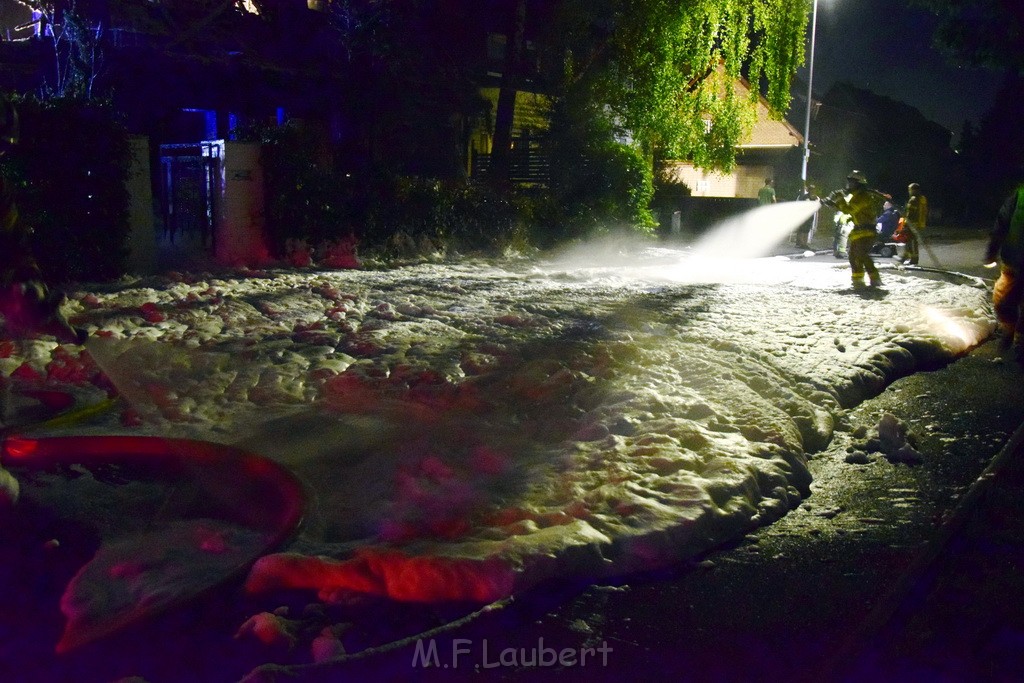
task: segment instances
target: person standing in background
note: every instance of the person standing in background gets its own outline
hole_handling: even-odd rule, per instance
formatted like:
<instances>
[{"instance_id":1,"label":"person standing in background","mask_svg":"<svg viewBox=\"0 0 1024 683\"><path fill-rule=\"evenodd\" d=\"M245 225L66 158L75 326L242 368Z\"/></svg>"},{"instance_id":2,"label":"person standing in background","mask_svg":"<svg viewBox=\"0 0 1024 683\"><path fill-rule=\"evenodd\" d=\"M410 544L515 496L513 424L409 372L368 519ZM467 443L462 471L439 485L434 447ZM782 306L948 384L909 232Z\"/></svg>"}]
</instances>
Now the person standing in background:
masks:
<instances>
[{"instance_id":1,"label":"person standing in background","mask_svg":"<svg viewBox=\"0 0 1024 683\"><path fill-rule=\"evenodd\" d=\"M878 233L877 241L883 243L890 241L898 226L900 215L898 210L890 200L886 200L883 204L883 213L876 218L876 230Z\"/></svg>"},{"instance_id":2,"label":"person standing in background","mask_svg":"<svg viewBox=\"0 0 1024 683\"><path fill-rule=\"evenodd\" d=\"M919 261L919 251L921 244L920 231L926 227L928 215L928 204L927 199L921 192L919 183L911 183L908 187L908 193L909 197L905 209L905 225L909 233L903 263L910 265L917 265Z\"/></svg>"},{"instance_id":3,"label":"person standing in background","mask_svg":"<svg viewBox=\"0 0 1024 683\"><path fill-rule=\"evenodd\" d=\"M772 178L766 178L764 185L758 192L758 201L760 205L765 205L777 203L776 193L774 187L774 182Z\"/></svg>"},{"instance_id":4,"label":"person standing in background","mask_svg":"<svg viewBox=\"0 0 1024 683\"><path fill-rule=\"evenodd\" d=\"M817 226L818 215L816 211L813 216L798 227L793 234L793 243L797 248L806 249L810 248L809 241ZM818 197L815 194L815 189L813 185L804 185L802 190L797 197L797 201L818 201Z\"/></svg>"}]
</instances>

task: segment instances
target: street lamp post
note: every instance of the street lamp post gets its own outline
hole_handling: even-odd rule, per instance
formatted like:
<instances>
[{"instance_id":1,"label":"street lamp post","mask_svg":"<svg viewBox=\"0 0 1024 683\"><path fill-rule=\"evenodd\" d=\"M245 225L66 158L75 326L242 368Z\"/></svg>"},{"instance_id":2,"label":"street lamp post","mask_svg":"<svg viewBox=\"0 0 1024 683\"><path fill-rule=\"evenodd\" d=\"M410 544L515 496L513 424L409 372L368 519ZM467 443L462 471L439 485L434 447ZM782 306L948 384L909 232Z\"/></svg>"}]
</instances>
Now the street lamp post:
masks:
<instances>
[{"instance_id":1,"label":"street lamp post","mask_svg":"<svg viewBox=\"0 0 1024 683\"><path fill-rule=\"evenodd\" d=\"M809 156L809 135L812 101L813 76L816 30L816 17L818 0L814 0L812 8L812 23L809 62L808 85L807 102L805 118L803 149L801 174L802 186L802 192L809 192L807 171ZM816 211L812 217L811 227L808 234L808 240L817 232L818 224L818 212Z\"/></svg>"},{"instance_id":2,"label":"street lamp post","mask_svg":"<svg viewBox=\"0 0 1024 683\"><path fill-rule=\"evenodd\" d=\"M801 178L805 188L807 184L807 170L809 155L809 132L811 115L814 62L815 48L816 26L816 16L818 0L814 0L812 8L812 23L809 62L808 85L808 90L804 132L803 153L801 174Z\"/></svg>"}]
</instances>

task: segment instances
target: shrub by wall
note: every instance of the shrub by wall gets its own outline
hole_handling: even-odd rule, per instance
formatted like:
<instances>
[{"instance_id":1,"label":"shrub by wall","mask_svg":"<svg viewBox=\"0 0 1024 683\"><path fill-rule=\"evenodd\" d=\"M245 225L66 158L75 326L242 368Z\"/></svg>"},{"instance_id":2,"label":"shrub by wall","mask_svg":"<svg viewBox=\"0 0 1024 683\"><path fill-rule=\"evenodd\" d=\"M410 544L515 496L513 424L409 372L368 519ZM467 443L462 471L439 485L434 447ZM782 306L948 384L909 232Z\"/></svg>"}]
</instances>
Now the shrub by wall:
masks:
<instances>
[{"instance_id":1,"label":"shrub by wall","mask_svg":"<svg viewBox=\"0 0 1024 683\"><path fill-rule=\"evenodd\" d=\"M561 241L624 229L650 234L655 224L649 206L654 192L652 166L636 147L614 141L608 127L598 127L588 135L568 133L552 152L552 187L546 191L520 190L509 196L480 183L400 175L385 168L369 174L348 176L333 170L326 140L299 125L290 125L246 132L246 137L264 143L264 169L267 182L267 227L272 249L278 257L286 256L287 244L301 241L312 246L354 235L363 249L404 256L449 248L462 252L500 253L509 248L550 247Z\"/></svg>"},{"instance_id":2,"label":"shrub by wall","mask_svg":"<svg viewBox=\"0 0 1024 683\"><path fill-rule=\"evenodd\" d=\"M516 205L514 201L495 192L485 185L456 181L445 182L424 178L398 177L379 184L366 211L365 222L368 241L372 244L385 244L396 234L407 236L418 244L430 244L459 251L498 254L521 238Z\"/></svg>"},{"instance_id":3,"label":"shrub by wall","mask_svg":"<svg viewBox=\"0 0 1024 683\"><path fill-rule=\"evenodd\" d=\"M431 178L412 177L385 172L352 176L334 171L324 138L296 124L245 132L244 137L263 142L263 159L267 190L267 231L272 249L279 258L286 254L287 244L302 241L314 247L353 235L358 239L361 248L402 255L450 247L463 251L499 252L515 240L519 224L513 203L485 187L462 181L441 181Z\"/></svg>"},{"instance_id":4,"label":"shrub by wall","mask_svg":"<svg viewBox=\"0 0 1024 683\"><path fill-rule=\"evenodd\" d=\"M264 128L241 133L245 139L257 140L263 144L263 161L266 186L266 227L271 249L279 257L285 254L287 244L292 240L302 240L314 245L347 237L355 219L355 207L349 202L346 179L334 172L325 141L314 131L290 122L289 125Z\"/></svg>"},{"instance_id":5,"label":"shrub by wall","mask_svg":"<svg viewBox=\"0 0 1024 683\"><path fill-rule=\"evenodd\" d=\"M588 237L622 229L649 234L655 225L649 206L654 193L652 164L635 145L616 141L616 131L600 113L590 111L574 112L565 109L556 111L552 119L551 178L551 201L561 214L553 226L557 233L550 236L551 241Z\"/></svg>"},{"instance_id":6,"label":"shrub by wall","mask_svg":"<svg viewBox=\"0 0 1024 683\"><path fill-rule=\"evenodd\" d=\"M128 133L109 106L99 103L57 98L44 101L26 98L17 103L21 127L21 142L11 154L5 170L13 182L21 222L33 229L32 241L38 263L49 281L56 282L112 279L124 274L128 252L129 218L129 197L126 183L130 157Z\"/></svg>"}]
</instances>

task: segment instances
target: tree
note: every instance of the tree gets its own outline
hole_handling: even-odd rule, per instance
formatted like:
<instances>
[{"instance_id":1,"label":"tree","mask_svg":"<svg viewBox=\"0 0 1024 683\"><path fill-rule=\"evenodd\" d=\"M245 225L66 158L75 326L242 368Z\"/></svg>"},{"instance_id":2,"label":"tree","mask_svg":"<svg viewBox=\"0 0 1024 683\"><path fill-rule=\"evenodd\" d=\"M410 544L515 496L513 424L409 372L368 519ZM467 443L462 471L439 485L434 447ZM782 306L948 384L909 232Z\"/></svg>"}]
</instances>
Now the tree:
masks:
<instances>
[{"instance_id":1,"label":"tree","mask_svg":"<svg viewBox=\"0 0 1024 683\"><path fill-rule=\"evenodd\" d=\"M339 45L345 91L338 94L338 101L344 109L347 127L345 144L350 163L384 173L450 179L465 176L464 140L474 118L482 116L486 103L480 96L478 79L483 69L486 7L478 0L410 0L400 3L382 3L375 0L348 0L331 4L330 14Z\"/></svg>"},{"instance_id":2,"label":"tree","mask_svg":"<svg viewBox=\"0 0 1024 683\"><path fill-rule=\"evenodd\" d=\"M562 0L557 6L546 41L550 57L561 65L554 91L562 97L587 103L590 112L607 117L618 128L621 139L632 139L649 157L659 150L674 158L688 158L699 167L730 170L735 162L735 150L753 123L755 106L761 85L773 115L780 119L789 106L791 77L804 59L804 42L810 4L807 0L698 0L683 3L678 0ZM744 74L754 85L749 100L737 94L733 84Z\"/></svg>"},{"instance_id":3,"label":"tree","mask_svg":"<svg viewBox=\"0 0 1024 683\"><path fill-rule=\"evenodd\" d=\"M90 17L88 3L80 10L75 0L64 2L40 2L32 0L19 0L19 2L37 14L43 27L43 35L53 45L53 68L46 87L47 94L60 98L66 97L87 100L92 98L95 83L102 69L102 56L103 26L102 20Z\"/></svg>"},{"instance_id":4,"label":"tree","mask_svg":"<svg viewBox=\"0 0 1024 683\"><path fill-rule=\"evenodd\" d=\"M495 128L492 148L490 174L492 184L499 190L507 189L510 182L513 123L516 93L518 89L524 45L527 13L527 0L516 0L513 18L509 32L506 57L495 115Z\"/></svg>"},{"instance_id":5,"label":"tree","mask_svg":"<svg viewBox=\"0 0 1024 683\"><path fill-rule=\"evenodd\" d=\"M935 34L935 42L956 58L971 64L1012 70L1024 76L1024 5L1018 0L976 0L969 2L954 0L910 0L911 4L927 8L940 19Z\"/></svg>"},{"instance_id":6,"label":"tree","mask_svg":"<svg viewBox=\"0 0 1024 683\"><path fill-rule=\"evenodd\" d=\"M1024 94L1024 76L1008 72L988 113L982 118L975 134L963 141L961 155L968 179L968 186L974 210L987 223L995 213L1008 192L1024 178L1024 129L1020 124L1020 104Z\"/></svg>"}]
</instances>

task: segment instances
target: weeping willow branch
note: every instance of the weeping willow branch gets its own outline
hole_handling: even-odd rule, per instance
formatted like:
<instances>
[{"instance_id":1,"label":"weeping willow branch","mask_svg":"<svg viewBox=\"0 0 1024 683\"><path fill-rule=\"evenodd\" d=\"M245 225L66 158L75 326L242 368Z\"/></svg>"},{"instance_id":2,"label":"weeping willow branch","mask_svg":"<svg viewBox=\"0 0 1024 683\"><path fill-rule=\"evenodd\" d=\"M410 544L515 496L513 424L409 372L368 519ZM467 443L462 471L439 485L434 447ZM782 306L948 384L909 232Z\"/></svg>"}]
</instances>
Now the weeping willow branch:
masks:
<instances>
[{"instance_id":1,"label":"weeping willow branch","mask_svg":"<svg viewBox=\"0 0 1024 683\"><path fill-rule=\"evenodd\" d=\"M649 153L656 148L677 158L690 158L697 166L727 170L735 164L735 149L753 125L759 95L763 94L773 116L779 119L789 107L791 78L804 60L804 45L811 0L609 0L600 4L581 0L562 0L560 18L554 23L551 40L566 57L564 93L603 105L616 123ZM749 100L737 95L735 82L745 76L752 86Z\"/></svg>"}]
</instances>

